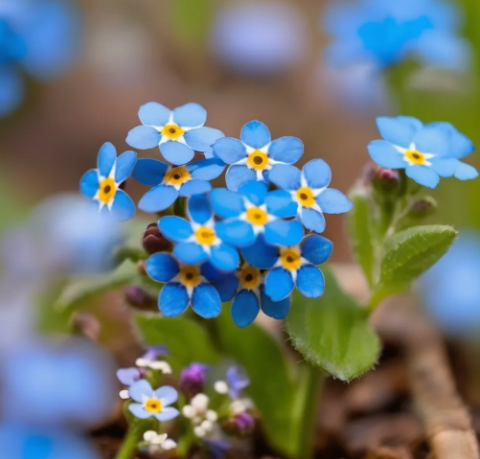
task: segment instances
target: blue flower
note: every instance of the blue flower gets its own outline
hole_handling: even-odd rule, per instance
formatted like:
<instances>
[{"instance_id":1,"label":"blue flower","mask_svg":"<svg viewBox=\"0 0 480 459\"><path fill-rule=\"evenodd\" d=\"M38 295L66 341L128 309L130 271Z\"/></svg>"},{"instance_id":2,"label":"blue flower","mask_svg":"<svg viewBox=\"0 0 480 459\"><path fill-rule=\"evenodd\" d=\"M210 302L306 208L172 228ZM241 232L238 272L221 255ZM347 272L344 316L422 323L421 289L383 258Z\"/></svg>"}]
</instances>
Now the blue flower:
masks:
<instances>
[{"instance_id":1,"label":"blue flower","mask_svg":"<svg viewBox=\"0 0 480 459\"><path fill-rule=\"evenodd\" d=\"M221 240L217 232L217 223L215 223L210 205L205 195L195 195L188 199L187 210L189 221L177 216L167 216L160 219L159 228L165 237L175 242L174 253L177 259L186 264L194 265L210 259L211 263L218 269L222 271L232 271L239 265L239 256L236 249Z\"/></svg>"},{"instance_id":2,"label":"blue flower","mask_svg":"<svg viewBox=\"0 0 480 459\"><path fill-rule=\"evenodd\" d=\"M129 132L126 141L130 146L140 149L148 149L159 146L161 153L166 160L175 165L183 165L191 161L194 156L194 151L209 153L214 142L225 136L222 132L216 129L204 127L207 116L206 110L201 106L195 103L189 103L177 108L172 111L159 103L150 102L140 107L139 118L143 125L136 127Z\"/></svg>"},{"instance_id":3,"label":"blue flower","mask_svg":"<svg viewBox=\"0 0 480 459\"><path fill-rule=\"evenodd\" d=\"M191 163L185 166L171 167L160 161L148 158L138 160L133 171L133 177L139 182L145 185L154 187L144 195L139 203L138 207L142 210L149 212L157 212L168 208L180 196L189 197L196 194L202 194L210 191L212 187L209 181L215 179L223 172L225 165L221 160L215 158L202 160Z\"/></svg>"},{"instance_id":4,"label":"blue flower","mask_svg":"<svg viewBox=\"0 0 480 459\"><path fill-rule=\"evenodd\" d=\"M165 284L160 293L158 302L160 310L165 317L174 317L184 312L190 304L197 314L205 318L213 318L220 314L222 301L219 293L215 287L209 282L211 270L206 263L200 266L196 265L180 264L170 253L157 253L148 258L145 264L146 273L154 280Z\"/></svg>"},{"instance_id":5,"label":"blue flower","mask_svg":"<svg viewBox=\"0 0 480 459\"><path fill-rule=\"evenodd\" d=\"M145 377L145 370L137 368L131 367L133 368L122 368L117 371L117 378L122 384L126 386L130 386L141 379Z\"/></svg>"},{"instance_id":6,"label":"blue flower","mask_svg":"<svg viewBox=\"0 0 480 459\"><path fill-rule=\"evenodd\" d=\"M300 139L293 137L282 137L272 141L269 129L262 123L258 121L251 121L242 128L241 135L241 141L233 138L224 138L215 142L212 149L216 155L226 163L230 165L226 174L226 183L229 190L236 191L245 183L252 180L263 181L268 181L269 173L279 164L295 164L303 154L304 146Z\"/></svg>"},{"instance_id":7,"label":"blue flower","mask_svg":"<svg viewBox=\"0 0 480 459\"><path fill-rule=\"evenodd\" d=\"M119 220L127 220L132 218L135 213L135 205L132 200L120 187L123 182L130 176L136 163L137 155L132 151L125 152L117 158L116 150L112 143L107 142L101 148L98 154L97 163L97 169L92 169L85 173L80 182L80 190L83 195L98 202L100 212L110 212L113 216Z\"/></svg>"},{"instance_id":8,"label":"blue flower","mask_svg":"<svg viewBox=\"0 0 480 459\"><path fill-rule=\"evenodd\" d=\"M142 419L146 419L154 416L159 422L165 422L173 419L179 415L179 411L175 408L168 406L177 401L178 397L178 393L172 386L163 386L154 391L148 381L143 379L135 383L129 387L129 395L136 403L129 404L129 411L136 417Z\"/></svg>"},{"instance_id":9,"label":"blue flower","mask_svg":"<svg viewBox=\"0 0 480 459\"><path fill-rule=\"evenodd\" d=\"M296 167L285 165L276 166L270 173L270 180L281 189L269 193L266 199L267 205L276 213L285 217L291 216L297 213L302 223L307 229L320 233L324 231L326 223L323 213L336 214L348 212L352 208L352 204L343 193L335 189L327 188L331 179L331 170L327 163L321 159L316 159L308 162L301 172Z\"/></svg>"},{"instance_id":10,"label":"blue flower","mask_svg":"<svg viewBox=\"0 0 480 459\"><path fill-rule=\"evenodd\" d=\"M225 242L240 247L251 245L256 239L259 234L263 234L268 244L289 245L297 245L303 237L303 227L298 221L286 221L280 218L285 213L285 209L271 209L266 202L268 187L264 182L250 181L241 186L238 193L233 192L223 188L216 189L211 192L211 204L216 214L226 220L217 224L217 230L219 237ZM295 214L296 206L292 201L290 212Z\"/></svg>"},{"instance_id":11,"label":"blue flower","mask_svg":"<svg viewBox=\"0 0 480 459\"><path fill-rule=\"evenodd\" d=\"M461 180L473 179L478 176L477 170L473 167L460 161L460 159L472 153L475 148L472 142L464 135L455 129L450 123L440 122L425 125L416 118L403 116L394 118L388 117L377 117L377 126L384 140L375 140L369 144L368 149L371 158L380 166L392 169L406 169L406 175L421 185L431 188L435 188L439 182L439 177L455 177Z\"/></svg>"},{"instance_id":12,"label":"blue flower","mask_svg":"<svg viewBox=\"0 0 480 459\"><path fill-rule=\"evenodd\" d=\"M270 269L265 278L265 294L270 297L273 302L279 302L289 297L295 286L305 297L319 298L324 292L324 276L318 266L328 260L333 250L333 244L325 238L317 235L311 235L304 238L300 245L289 247L276 247L267 245L261 237L251 246L242 250L242 255L249 264L260 269ZM275 303L272 303L270 311L275 311ZM283 308L287 309L286 304L278 309L283 313Z\"/></svg>"},{"instance_id":13,"label":"blue flower","mask_svg":"<svg viewBox=\"0 0 480 459\"><path fill-rule=\"evenodd\" d=\"M237 366L233 366L227 369L226 376L226 381L228 386L230 398L234 400L239 398L242 394L242 392L245 388L249 386L250 381L247 375Z\"/></svg>"},{"instance_id":14,"label":"blue flower","mask_svg":"<svg viewBox=\"0 0 480 459\"><path fill-rule=\"evenodd\" d=\"M453 2L441 0L405 0L400 2L396 0L359 0L349 4L338 1L327 10L324 21L325 30L333 37L333 42L327 50L327 60L336 65L349 65L361 62L372 62L382 68L396 64L412 56L429 65L462 70L469 66L471 51L468 42L460 36L461 23L459 10Z\"/></svg>"}]
</instances>

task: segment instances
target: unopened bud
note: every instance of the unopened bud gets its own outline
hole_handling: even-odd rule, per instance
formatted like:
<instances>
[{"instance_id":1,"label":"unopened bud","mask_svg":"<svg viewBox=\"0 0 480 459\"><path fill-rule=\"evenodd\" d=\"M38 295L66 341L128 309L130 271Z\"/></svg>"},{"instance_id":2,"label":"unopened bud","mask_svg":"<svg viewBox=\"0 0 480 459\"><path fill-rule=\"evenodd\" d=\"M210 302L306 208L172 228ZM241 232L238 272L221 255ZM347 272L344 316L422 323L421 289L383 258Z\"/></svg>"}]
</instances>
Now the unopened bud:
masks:
<instances>
[{"instance_id":1,"label":"unopened bud","mask_svg":"<svg viewBox=\"0 0 480 459\"><path fill-rule=\"evenodd\" d=\"M181 374L180 381L180 389L191 397L193 397L198 394L202 392L206 381L207 366L197 363L193 363L188 367L183 369Z\"/></svg>"},{"instance_id":2,"label":"unopened bud","mask_svg":"<svg viewBox=\"0 0 480 459\"><path fill-rule=\"evenodd\" d=\"M425 218L433 214L437 210L438 206L437 202L434 198L430 196L426 196L414 202L411 206L407 214L411 219L416 219L416 220Z\"/></svg>"},{"instance_id":3,"label":"unopened bud","mask_svg":"<svg viewBox=\"0 0 480 459\"><path fill-rule=\"evenodd\" d=\"M234 436L243 437L247 436L252 433L255 427L255 421L252 415L247 412L242 412L232 417L225 421L222 425L223 430L227 433Z\"/></svg>"},{"instance_id":4,"label":"unopened bud","mask_svg":"<svg viewBox=\"0 0 480 459\"><path fill-rule=\"evenodd\" d=\"M81 335L86 337L95 342L97 342L99 338L101 330L100 322L98 320L93 314L82 312L77 312L73 315L72 322L73 328L75 332Z\"/></svg>"},{"instance_id":5,"label":"unopened bud","mask_svg":"<svg viewBox=\"0 0 480 459\"><path fill-rule=\"evenodd\" d=\"M390 169L384 168L378 168L375 172L372 179L372 185L377 192L390 194L400 189L400 182L401 180L398 171Z\"/></svg>"},{"instance_id":6,"label":"unopened bud","mask_svg":"<svg viewBox=\"0 0 480 459\"><path fill-rule=\"evenodd\" d=\"M156 223L151 223L144 232L142 244L146 252L150 254L169 250L171 247L171 242L166 239L160 231Z\"/></svg>"},{"instance_id":7,"label":"unopened bud","mask_svg":"<svg viewBox=\"0 0 480 459\"><path fill-rule=\"evenodd\" d=\"M125 289L125 298L128 304L133 307L142 310L149 310L156 307L157 300L142 288L137 286L130 286Z\"/></svg>"}]
</instances>

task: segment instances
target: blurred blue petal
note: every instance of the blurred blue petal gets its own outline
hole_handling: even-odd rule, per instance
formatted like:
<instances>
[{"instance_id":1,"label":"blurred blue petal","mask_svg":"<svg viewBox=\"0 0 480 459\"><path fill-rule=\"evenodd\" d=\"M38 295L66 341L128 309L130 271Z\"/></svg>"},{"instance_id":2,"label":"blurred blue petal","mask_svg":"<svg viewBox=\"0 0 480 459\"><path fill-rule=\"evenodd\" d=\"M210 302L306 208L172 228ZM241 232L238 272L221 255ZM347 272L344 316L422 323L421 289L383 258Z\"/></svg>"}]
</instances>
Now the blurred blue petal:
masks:
<instances>
[{"instance_id":1,"label":"blurred blue petal","mask_svg":"<svg viewBox=\"0 0 480 459\"><path fill-rule=\"evenodd\" d=\"M80 181L80 192L85 196L91 198L95 196L99 189L99 185L98 174L96 169L91 169L84 174Z\"/></svg>"},{"instance_id":2,"label":"blurred blue petal","mask_svg":"<svg viewBox=\"0 0 480 459\"><path fill-rule=\"evenodd\" d=\"M184 263L194 265L202 262L208 259L208 255L203 248L199 245L193 242L182 242L175 245L174 250L174 254L178 259Z\"/></svg>"},{"instance_id":3,"label":"blurred blue petal","mask_svg":"<svg viewBox=\"0 0 480 459\"><path fill-rule=\"evenodd\" d=\"M478 171L472 166L468 164L460 162L457 167L456 171L455 172L455 176L457 179L464 180L474 179L478 177Z\"/></svg>"},{"instance_id":4,"label":"blurred blue petal","mask_svg":"<svg viewBox=\"0 0 480 459\"><path fill-rule=\"evenodd\" d=\"M316 199L316 203L317 202L322 212L330 214L337 214L344 213L350 211L353 207L353 205L349 199L340 191L335 189L327 188L320 193Z\"/></svg>"},{"instance_id":5,"label":"blurred blue petal","mask_svg":"<svg viewBox=\"0 0 480 459\"><path fill-rule=\"evenodd\" d=\"M392 144L405 148L409 148L417 132L422 130L423 124L418 119L411 117L400 116L398 117L377 117L376 121L378 129L383 138Z\"/></svg>"},{"instance_id":6,"label":"blurred blue petal","mask_svg":"<svg viewBox=\"0 0 480 459\"><path fill-rule=\"evenodd\" d=\"M260 287L261 295L261 308L264 313L268 316L275 319L280 320L284 319L287 317L291 304L291 298L290 296L280 301L273 301L269 296L265 294L263 285Z\"/></svg>"},{"instance_id":7,"label":"blurred blue petal","mask_svg":"<svg viewBox=\"0 0 480 459\"><path fill-rule=\"evenodd\" d=\"M208 127L201 127L201 128L189 130L184 135L185 140L188 146L190 146L193 150L203 152L208 152L210 147L219 139L223 138L224 134L220 130Z\"/></svg>"},{"instance_id":8,"label":"blurred blue petal","mask_svg":"<svg viewBox=\"0 0 480 459\"><path fill-rule=\"evenodd\" d=\"M268 151L269 155L273 160L283 162L289 164L293 164L297 162L303 154L304 150L304 146L303 142L299 139L295 137L281 137L281 138L274 140L271 144Z\"/></svg>"},{"instance_id":9,"label":"blurred blue petal","mask_svg":"<svg viewBox=\"0 0 480 459\"><path fill-rule=\"evenodd\" d=\"M245 208L243 200L240 194L228 190L224 188L217 188L211 191L210 198L214 212L220 217L224 219L234 217L238 217L241 213L245 211Z\"/></svg>"},{"instance_id":10,"label":"blurred blue petal","mask_svg":"<svg viewBox=\"0 0 480 459\"><path fill-rule=\"evenodd\" d=\"M240 186L239 193L247 198L252 204L256 206L261 206L264 202L268 191L268 187L265 182L257 181L250 181Z\"/></svg>"},{"instance_id":11,"label":"blurred blue petal","mask_svg":"<svg viewBox=\"0 0 480 459\"><path fill-rule=\"evenodd\" d=\"M171 420L178 416L180 413L176 408L170 407L166 407L159 413L154 415L157 420L161 422L166 422Z\"/></svg>"},{"instance_id":12,"label":"blurred blue petal","mask_svg":"<svg viewBox=\"0 0 480 459\"><path fill-rule=\"evenodd\" d=\"M160 150L164 158L171 163L175 165L183 165L189 162L193 159L194 155L194 151L189 147L183 144L176 141L168 141L160 145Z\"/></svg>"},{"instance_id":13,"label":"blurred blue petal","mask_svg":"<svg viewBox=\"0 0 480 459\"><path fill-rule=\"evenodd\" d=\"M131 175L135 165L137 158L137 154L132 151L126 151L119 156L116 163L115 180L117 183L121 183L125 181Z\"/></svg>"},{"instance_id":14,"label":"blurred blue petal","mask_svg":"<svg viewBox=\"0 0 480 459\"><path fill-rule=\"evenodd\" d=\"M97 167L101 176L108 177L114 165L117 158L116 150L112 143L106 141L100 149L97 158Z\"/></svg>"},{"instance_id":15,"label":"blurred blue petal","mask_svg":"<svg viewBox=\"0 0 480 459\"><path fill-rule=\"evenodd\" d=\"M140 209L146 212L158 212L163 210L169 207L174 203L178 196L178 191L174 188L170 186L162 184L154 187L146 193L141 199L138 206Z\"/></svg>"},{"instance_id":16,"label":"blurred blue petal","mask_svg":"<svg viewBox=\"0 0 480 459\"><path fill-rule=\"evenodd\" d=\"M317 233L322 233L325 229L326 224L325 219L322 213L310 208L302 208L300 216L302 224L308 229Z\"/></svg>"},{"instance_id":17,"label":"blurred blue petal","mask_svg":"<svg viewBox=\"0 0 480 459\"><path fill-rule=\"evenodd\" d=\"M230 221L225 221L217 223L215 226L216 231L219 238L226 243L238 247L245 247L251 245L255 241L256 237L252 225L242 220L234 220Z\"/></svg>"},{"instance_id":18,"label":"blurred blue petal","mask_svg":"<svg viewBox=\"0 0 480 459\"><path fill-rule=\"evenodd\" d=\"M196 103L188 103L184 105L173 110L173 119L179 126L184 128L201 127L206 122L207 114L206 110L203 107Z\"/></svg>"},{"instance_id":19,"label":"blurred blue petal","mask_svg":"<svg viewBox=\"0 0 480 459\"><path fill-rule=\"evenodd\" d=\"M190 223L186 220L182 218L175 216L165 216L160 219L159 223L159 227L160 231L164 234L164 236L176 242L185 241L193 235L193 231Z\"/></svg>"},{"instance_id":20,"label":"blurred blue petal","mask_svg":"<svg viewBox=\"0 0 480 459\"><path fill-rule=\"evenodd\" d=\"M324 278L323 274L319 268L315 266L303 265L299 270L297 274L297 278L296 285L298 289L304 296L312 298L318 298L323 294L325 286Z\"/></svg>"},{"instance_id":21,"label":"blurred blue petal","mask_svg":"<svg viewBox=\"0 0 480 459\"><path fill-rule=\"evenodd\" d=\"M279 258L279 254L277 248L266 243L262 235L259 235L256 240L255 243L248 247L242 249L241 252L246 261L252 266L261 269L269 269L273 267Z\"/></svg>"},{"instance_id":22,"label":"blurred blue petal","mask_svg":"<svg viewBox=\"0 0 480 459\"><path fill-rule=\"evenodd\" d=\"M292 191L298 189L301 185L301 174L300 170L293 166L287 165L275 165L272 169L269 174L269 180L280 188L285 190Z\"/></svg>"},{"instance_id":23,"label":"blurred blue petal","mask_svg":"<svg viewBox=\"0 0 480 459\"><path fill-rule=\"evenodd\" d=\"M205 180L194 180L189 181L182 185L179 191L179 195L183 197L190 197L197 194L204 194L210 191L212 188L211 184Z\"/></svg>"},{"instance_id":24,"label":"blurred blue petal","mask_svg":"<svg viewBox=\"0 0 480 459\"><path fill-rule=\"evenodd\" d=\"M457 159L453 158L448 158L440 157L438 158L434 158L429 161L432 163L432 168L436 173L442 177L453 177L457 168L460 163Z\"/></svg>"},{"instance_id":25,"label":"blurred blue petal","mask_svg":"<svg viewBox=\"0 0 480 459\"><path fill-rule=\"evenodd\" d=\"M298 206L296 202L292 198L291 194L289 192L282 190L274 190L276 191L269 192L265 199L268 211L270 213L275 216L280 217L286 218L291 217L296 215Z\"/></svg>"},{"instance_id":26,"label":"blurred blue petal","mask_svg":"<svg viewBox=\"0 0 480 459\"><path fill-rule=\"evenodd\" d=\"M0 118L8 115L15 110L24 98L24 85L23 78L19 71L13 66L6 65L0 68Z\"/></svg>"},{"instance_id":27,"label":"blurred blue petal","mask_svg":"<svg viewBox=\"0 0 480 459\"><path fill-rule=\"evenodd\" d=\"M474 152L475 146L471 140L464 134L458 131L451 123L445 122L436 122L431 124L428 126L433 126L444 130L449 138L449 149L448 156L455 158L460 159Z\"/></svg>"},{"instance_id":28,"label":"blurred blue petal","mask_svg":"<svg viewBox=\"0 0 480 459\"><path fill-rule=\"evenodd\" d=\"M322 264L328 260L333 250L333 243L329 240L321 236L315 235L308 235L303 241L301 245L301 256L314 265L318 265Z\"/></svg>"},{"instance_id":29,"label":"blurred blue petal","mask_svg":"<svg viewBox=\"0 0 480 459\"><path fill-rule=\"evenodd\" d=\"M385 140L373 140L368 146L368 151L372 159L379 165L386 168L397 169L405 168L408 164L404 159L404 156L399 151L395 149L391 143Z\"/></svg>"},{"instance_id":30,"label":"blurred blue petal","mask_svg":"<svg viewBox=\"0 0 480 459\"><path fill-rule=\"evenodd\" d=\"M264 237L267 243L272 245L291 246L297 245L301 240L303 236L303 226L297 221L292 221L276 220L265 225Z\"/></svg>"},{"instance_id":31,"label":"blurred blue petal","mask_svg":"<svg viewBox=\"0 0 480 459\"><path fill-rule=\"evenodd\" d=\"M220 159L213 158L209 159L200 160L189 164L185 167L190 173L193 179L206 180L212 180L220 176L225 168L225 164Z\"/></svg>"},{"instance_id":32,"label":"blurred blue petal","mask_svg":"<svg viewBox=\"0 0 480 459\"><path fill-rule=\"evenodd\" d=\"M290 295L294 288L294 282L292 276L290 272L281 267L278 267L271 270L267 275L265 279L265 294L269 296L273 301L280 301L286 298Z\"/></svg>"},{"instance_id":33,"label":"blurred blue petal","mask_svg":"<svg viewBox=\"0 0 480 459\"><path fill-rule=\"evenodd\" d=\"M130 219L134 217L136 211L134 202L126 192L120 189L118 189L115 195L111 212L119 221L125 221Z\"/></svg>"},{"instance_id":34,"label":"blurred blue petal","mask_svg":"<svg viewBox=\"0 0 480 459\"><path fill-rule=\"evenodd\" d=\"M415 181L421 185L430 188L434 188L438 185L439 181L439 175L433 170L425 166L414 165L416 166L407 166L406 171L407 176Z\"/></svg>"},{"instance_id":35,"label":"blurred blue petal","mask_svg":"<svg viewBox=\"0 0 480 459\"><path fill-rule=\"evenodd\" d=\"M194 195L188 199L187 206L188 213L191 220L197 223L202 225L208 222L212 217L212 211L207 195Z\"/></svg>"},{"instance_id":36,"label":"blurred blue petal","mask_svg":"<svg viewBox=\"0 0 480 459\"><path fill-rule=\"evenodd\" d=\"M163 386L155 390L155 393L156 397L162 400L162 406L164 407L170 405L178 400L178 393L176 389L170 386Z\"/></svg>"},{"instance_id":37,"label":"blurred blue petal","mask_svg":"<svg viewBox=\"0 0 480 459\"><path fill-rule=\"evenodd\" d=\"M224 271L232 271L238 267L239 263L239 256L237 250L230 246L224 243L216 246L211 247L211 256L210 258L213 265L218 269Z\"/></svg>"},{"instance_id":38,"label":"blurred blue petal","mask_svg":"<svg viewBox=\"0 0 480 459\"><path fill-rule=\"evenodd\" d=\"M227 164L233 164L247 157L246 149L242 142L233 138L227 137L216 141L213 147L215 154Z\"/></svg>"},{"instance_id":39,"label":"blurred blue petal","mask_svg":"<svg viewBox=\"0 0 480 459\"><path fill-rule=\"evenodd\" d=\"M317 189L324 188L328 186L331 180L331 170L328 164L324 160L320 159L315 159L306 163L302 171L308 186L313 189Z\"/></svg>"},{"instance_id":40,"label":"blurred blue petal","mask_svg":"<svg viewBox=\"0 0 480 459\"><path fill-rule=\"evenodd\" d=\"M443 156L448 154L449 140L445 131L436 127L427 126L416 133L413 139L415 146L420 152L431 153Z\"/></svg>"},{"instance_id":41,"label":"blurred blue petal","mask_svg":"<svg viewBox=\"0 0 480 459\"><path fill-rule=\"evenodd\" d=\"M228 189L232 191L238 191L241 186L251 180L256 180L256 173L253 169L249 169L246 165L233 165L228 168L225 179L226 179L226 184Z\"/></svg>"},{"instance_id":42,"label":"blurred blue petal","mask_svg":"<svg viewBox=\"0 0 480 459\"><path fill-rule=\"evenodd\" d=\"M244 289L239 291L233 300L231 306L231 315L234 322L238 327L243 328L251 324L257 316L260 308L259 305L259 301L257 295L252 291Z\"/></svg>"}]
</instances>

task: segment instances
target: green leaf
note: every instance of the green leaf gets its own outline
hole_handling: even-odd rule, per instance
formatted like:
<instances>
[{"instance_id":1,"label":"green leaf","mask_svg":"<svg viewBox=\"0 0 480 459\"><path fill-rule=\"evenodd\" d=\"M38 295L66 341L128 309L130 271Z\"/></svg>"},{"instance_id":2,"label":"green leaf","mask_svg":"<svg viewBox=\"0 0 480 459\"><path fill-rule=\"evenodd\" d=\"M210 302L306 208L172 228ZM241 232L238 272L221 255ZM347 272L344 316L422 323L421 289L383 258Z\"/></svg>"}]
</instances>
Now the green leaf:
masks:
<instances>
[{"instance_id":1,"label":"green leaf","mask_svg":"<svg viewBox=\"0 0 480 459\"><path fill-rule=\"evenodd\" d=\"M353 190L349 197L353 204L353 209L347 215L347 224L348 232L356 258L362 268L370 286L374 284L375 250L374 252L373 237L374 237L373 224L371 217L372 213L370 206L369 199L364 189L357 188Z\"/></svg>"},{"instance_id":2,"label":"green leaf","mask_svg":"<svg viewBox=\"0 0 480 459\"><path fill-rule=\"evenodd\" d=\"M222 346L226 352L244 367L251 381L247 391L262 414L264 429L271 444L286 454L296 458L299 445L293 426L294 395L296 387L292 370L279 344L268 332L254 324L246 328L238 328L232 321L229 311L225 310L223 314L217 319L217 329Z\"/></svg>"},{"instance_id":3,"label":"green leaf","mask_svg":"<svg viewBox=\"0 0 480 459\"><path fill-rule=\"evenodd\" d=\"M428 225L409 228L396 234L387 240L380 270L380 280L372 295L370 308L389 295L400 292L407 288L411 283L432 266L446 253L456 238L457 232L453 227L442 225Z\"/></svg>"},{"instance_id":4,"label":"green leaf","mask_svg":"<svg viewBox=\"0 0 480 459\"><path fill-rule=\"evenodd\" d=\"M202 326L195 322L184 317L166 318L159 315L136 314L135 320L140 332L143 343L150 345L164 345L168 347L171 357L170 361L174 367L179 368L186 366L193 362L199 362L207 364L214 364L220 360L220 355L214 346L207 332Z\"/></svg>"},{"instance_id":5,"label":"green leaf","mask_svg":"<svg viewBox=\"0 0 480 459\"><path fill-rule=\"evenodd\" d=\"M330 267L326 266L324 270L325 278L325 292L322 297L315 299L305 298L295 291L292 307L286 321L286 329L294 345L307 361L314 365L319 366L335 377L347 382L361 375L373 367L378 360L380 349L380 344L377 336L368 324L368 316L363 308L350 296L345 293L338 284Z\"/></svg>"}]
</instances>

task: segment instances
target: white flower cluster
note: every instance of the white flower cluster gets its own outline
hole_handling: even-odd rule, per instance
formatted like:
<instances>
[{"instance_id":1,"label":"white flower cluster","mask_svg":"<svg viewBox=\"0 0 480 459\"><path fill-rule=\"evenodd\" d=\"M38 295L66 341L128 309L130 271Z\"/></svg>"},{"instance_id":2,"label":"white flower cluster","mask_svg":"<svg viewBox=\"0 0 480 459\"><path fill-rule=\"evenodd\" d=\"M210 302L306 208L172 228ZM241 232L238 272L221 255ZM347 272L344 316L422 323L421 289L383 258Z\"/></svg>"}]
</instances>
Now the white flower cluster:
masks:
<instances>
[{"instance_id":1,"label":"white flower cluster","mask_svg":"<svg viewBox=\"0 0 480 459\"><path fill-rule=\"evenodd\" d=\"M194 432L197 437L203 438L211 434L217 425L218 416L216 412L208 408L209 402L209 397L201 392L194 397L193 397L189 404L184 406L182 412L185 417L191 419L194 426Z\"/></svg>"},{"instance_id":2,"label":"white flower cluster","mask_svg":"<svg viewBox=\"0 0 480 459\"><path fill-rule=\"evenodd\" d=\"M148 449L150 454L154 454L163 451L167 451L176 448L177 444L174 440L170 439L167 434L160 434L152 430L144 432L143 439L148 445Z\"/></svg>"}]
</instances>

